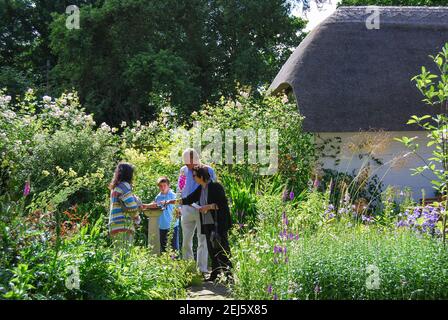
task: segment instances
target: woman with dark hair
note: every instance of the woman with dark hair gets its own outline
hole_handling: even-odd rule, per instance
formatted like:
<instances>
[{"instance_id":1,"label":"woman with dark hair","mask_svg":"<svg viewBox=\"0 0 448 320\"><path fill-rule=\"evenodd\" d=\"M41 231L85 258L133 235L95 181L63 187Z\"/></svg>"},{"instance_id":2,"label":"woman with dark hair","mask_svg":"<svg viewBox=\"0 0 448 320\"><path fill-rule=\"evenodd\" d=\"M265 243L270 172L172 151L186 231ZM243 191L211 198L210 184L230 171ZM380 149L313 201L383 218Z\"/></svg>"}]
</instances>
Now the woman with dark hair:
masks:
<instances>
[{"instance_id":1,"label":"woman with dark hair","mask_svg":"<svg viewBox=\"0 0 448 320\"><path fill-rule=\"evenodd\" d=\"M206 166L199 165L193 168L193 177L199 185L191 194L184 198L176 200L170 200L165 203L178 203L184 205L191 205L196 202L195 207L201 212L200 219L202 233L206 235L208 251L212 262L212 271L208 281L214 281L221 272L225 272L226 276L230 276L230 270L232 266L230 259L230 249L228 239L228 232L231 227L232 222L227 200L223 186L220 183L211 181L209 171Z\"/></svg>"},{"instance_id":2,"label":"woman with dark hair","mask_svg":"<svg viewBox=\"0 0 448 320\"><path fill-rule=\"evenodd\" d=\"M128 163L121 162L117 166L114 173L114 176L109 186L111 192L110 199L110 205L109 228L110 235L114 243L123 248L132 244L134 239L135 227L134 225L140 222L139 212L144 206L138 198L132 193L132 184L134 171L134 167Z\"/></svg>"}]
</instances>

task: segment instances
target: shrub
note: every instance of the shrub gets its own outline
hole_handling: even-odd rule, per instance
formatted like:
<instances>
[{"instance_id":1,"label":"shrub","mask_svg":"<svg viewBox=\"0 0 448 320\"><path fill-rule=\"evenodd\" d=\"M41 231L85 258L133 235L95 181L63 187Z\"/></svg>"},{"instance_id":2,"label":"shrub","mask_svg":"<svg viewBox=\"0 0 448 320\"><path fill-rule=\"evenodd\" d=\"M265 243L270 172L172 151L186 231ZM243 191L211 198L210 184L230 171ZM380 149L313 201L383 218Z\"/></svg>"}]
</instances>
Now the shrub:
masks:
<instances>
[{"instance_id":1,"label":"shrub","mask_svg":"<svg viewBox=\"0 0 448 320\"><path fill-rule=\"evenodd\" d=\"M194 266L188 261L174 260L167 254L159 257L150 254L149 249L140 247L133 247L129 252L119 251L107 244L107 232L102 218L94 224L85 226L71 236L65 238L57 252L53 251L54 247L45 243L52 243L36 234L35 239L18 252L18 263L10 263L9 270L2 270L3 287L0 291L4 298L19 299L169 299L184 298L186 294L186 288L193 279L195 273ZM67 282L74 276L79 276L79 288L67 286ZM75 274L70 274L72 270L77 270ZM28 224L26 230L30 230Z\"/></svg>"},{"instance_id":2,"label":"shrub","mask_svg":"<svg viewBox=\"0 0 448 320\"><path fill-rule=\"evenodd\" d=\"M302 131L302 125L303 117L299 114L295 102L290 102L285 98L270 95L261 89L258 93L259 97L245 88L233 99L222 99L214 105L207 105L198 113L192 114L192 119L200 123L202 132L208 129L219 130L223 136L221 141L225 141L223 133L228 129L254 129L255 133L259 129L274 129L278 131L279 138L278 143L278 172L290 188L299 192L306 188L314 158L314 147L312 142L311 135ZM237 163L230 168L225 168L237 177L242 172L248 171L260 180L271 178L269 176L265 177L259 175L260 164L249 165ZM247 161L247 148L245 148L245 158Z\"/></svg>"}]
</instances>

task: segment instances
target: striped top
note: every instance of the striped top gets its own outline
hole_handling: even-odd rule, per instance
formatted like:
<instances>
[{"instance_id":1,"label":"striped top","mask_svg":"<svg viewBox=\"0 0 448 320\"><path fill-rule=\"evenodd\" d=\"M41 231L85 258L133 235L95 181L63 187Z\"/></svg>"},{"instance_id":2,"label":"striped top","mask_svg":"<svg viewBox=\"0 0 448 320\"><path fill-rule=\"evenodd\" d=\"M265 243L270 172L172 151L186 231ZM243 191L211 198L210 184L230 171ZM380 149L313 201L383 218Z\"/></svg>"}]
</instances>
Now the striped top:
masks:
<instances>
[{"instance_id":1,"label":"striped top","mask_svg":"<svg viewBox=\"0 0 448 320\"><path fill-rule=\"evenodd\" d=\"M137 214L140 208L141 204L140 200L132 193L132 188L130 184L126 182L121 182L111 191L110 204L109 229L111 235L120 232L134 232L135 230L133 219L132 217Z\"/></svg>"}]
</instances>

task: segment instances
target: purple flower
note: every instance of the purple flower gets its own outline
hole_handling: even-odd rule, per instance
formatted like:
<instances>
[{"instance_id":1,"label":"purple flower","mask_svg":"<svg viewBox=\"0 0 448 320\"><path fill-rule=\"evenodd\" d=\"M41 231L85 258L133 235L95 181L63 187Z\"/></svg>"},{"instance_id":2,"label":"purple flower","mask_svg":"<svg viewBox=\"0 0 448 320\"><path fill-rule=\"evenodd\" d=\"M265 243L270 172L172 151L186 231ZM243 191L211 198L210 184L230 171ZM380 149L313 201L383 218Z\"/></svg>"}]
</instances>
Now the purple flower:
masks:
<instances>
[{"instance_id":1,"label":"purple flower","mask_svg":"<svg viewBox=\"0 0 448 320\"><path fill-rule=\"evenodd\" d=\"M282 253L282 247L275 245L274 248L274 254L281 253Z\"/></svg>"},{"instance_id":2,"label":"purple flower","mask_svg":"<svg viewBox=\"0 0 448 320\"><path fill-rule=\"evenodd\" d=\"M397 222L396 225L397 228L404 227L408 226L407 222L405 220L401 220Z\"/></svg>"},{"instance_id":3,"label":"purple flower","mask_svg":"<svg viewBox=\"0 0 448 320\"><path fill-rule=\"evenodd\" d=\"M267 288L267 292L268 294L272 294L272 285L269 285Z\"/></svg>"},{"instance_id":4,"label":"purple flower","mask_svg":"<svg viewBox=\"0 0 448 320\"><path fill-rule=\"evenodd\" d=\"M26 197L29 195L30 191L30 181L28 181L30 180L26 181L23 192L23 196Z\"/></svg>"},{"instance_id":5,"label":"purple flower","mask_svg":"<svg viewBox=\"0 0 448 320\"><path fill-rule=\"evenodd\" d=\"M314 289L314 292L317 294L321 292L321 286L320 288L318 284L317 283Z\"/></svg>"},{"instance_id":6,"label":"purple flower","mask_svg":"<svg viewBox=\"0 0 448 320\"><path fill-rule=\"evenodd\" d=\"M313 187L317 189L319 186L319 180L317 179L315 179L313 185Z\"/></svg>"},{"instance_id":7,"label":"purple flower","mask_svg":"<svg viewBox=\"0 0 448 320\"><path fill-rule=\"evenodd\" d=\"M273 296L273 300L278 300L278 298L277 294L274 294Z\"/></svg>"},{"instance_id":8,"label":"purple flower","mask_svg":"<svg viewBox=\"0 0 448 320\"><path fill-rule=\"evenodd\" d=\"M293 200L295 196L293 191L291 191L289 195L290 200Z\"/></svg>"}]
</instances>

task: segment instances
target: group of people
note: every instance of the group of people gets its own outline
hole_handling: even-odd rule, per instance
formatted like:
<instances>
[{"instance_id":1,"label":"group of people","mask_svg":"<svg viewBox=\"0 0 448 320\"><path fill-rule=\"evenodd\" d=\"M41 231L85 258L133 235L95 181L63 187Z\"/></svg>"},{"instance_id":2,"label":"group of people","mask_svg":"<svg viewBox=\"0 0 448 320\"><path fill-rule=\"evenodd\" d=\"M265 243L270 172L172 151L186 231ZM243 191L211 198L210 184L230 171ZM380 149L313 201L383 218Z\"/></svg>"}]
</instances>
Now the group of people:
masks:
<instances>
[{"instance_id":1,"label":"group of people","mask_svg":"<svg viewBox=\"0 0 448 320\"><path fill-rule=\"evenodd\" d=\"M122 247L133 243L136 225L140 223L140 211L149 209L160 208L164 211L159 219L160 243L162 253L167 247L169 230L172 229L172 241L171 245L174 250L179 250L179 217L182 230L182 259L194 259L193 248L194 233L197 233L197 251L196 260L198 269L205 277L209 272L208 264L209 256L211 261L211 271L207 281L215 281L222 271L227 277L231 276L230 272L232 265L230 259L230 250L228 238L228 232L232 224L228 201L223 186L217 182L215 171L209 166L201 164L199 154L193 149L189 148L183 152L182 157L185 165L180 169L177 187L178 198L171 188L169 179L163 176L156 181L160 192L151 203L145 204L134 194L132 186L134 167L128 163L118 163L113 178L109 186L111 192L109 226L110 236L115 244Z\"/></svg>"}]
</instances>

